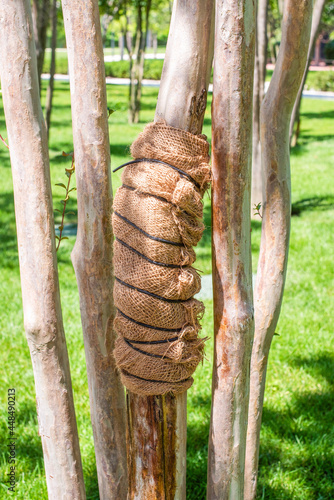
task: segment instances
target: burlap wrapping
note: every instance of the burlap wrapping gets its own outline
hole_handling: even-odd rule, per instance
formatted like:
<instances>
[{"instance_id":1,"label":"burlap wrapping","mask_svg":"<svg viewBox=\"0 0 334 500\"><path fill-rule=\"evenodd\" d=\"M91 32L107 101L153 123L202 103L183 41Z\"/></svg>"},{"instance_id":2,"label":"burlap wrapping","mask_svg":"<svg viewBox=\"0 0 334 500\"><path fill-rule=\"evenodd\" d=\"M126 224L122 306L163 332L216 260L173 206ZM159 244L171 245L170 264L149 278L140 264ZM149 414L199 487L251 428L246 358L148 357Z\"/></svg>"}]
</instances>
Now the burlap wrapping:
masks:
<instances>
[{"instance_id":1,"label":"burlap wrapping","mask_svg":"<svg viewBox=\"0 0 334 500\"><path fill-rule=\"evenodd\" d=\"M210 180L209 149L205 136L195 136L187 132L167 126L164 122L148 124L132 145L131 152L134 159L148 159L125 166L122 175L122 186L117 190L114 201L113 226L115 238L114 251L115 284L114 299L117 310L115 329L118 334L114 353L124 386L133 392L144 395L176 394L187 390L193 383L192 375L203 356L205 339L199 337L200 319L204 311L204 305L193 297L200 289L200 275L191 266L195 260L194 246L198 243L204 230L202 198ZM159 160L168 164L160 163L151 160Z\"/></svg>"}]
</instances>

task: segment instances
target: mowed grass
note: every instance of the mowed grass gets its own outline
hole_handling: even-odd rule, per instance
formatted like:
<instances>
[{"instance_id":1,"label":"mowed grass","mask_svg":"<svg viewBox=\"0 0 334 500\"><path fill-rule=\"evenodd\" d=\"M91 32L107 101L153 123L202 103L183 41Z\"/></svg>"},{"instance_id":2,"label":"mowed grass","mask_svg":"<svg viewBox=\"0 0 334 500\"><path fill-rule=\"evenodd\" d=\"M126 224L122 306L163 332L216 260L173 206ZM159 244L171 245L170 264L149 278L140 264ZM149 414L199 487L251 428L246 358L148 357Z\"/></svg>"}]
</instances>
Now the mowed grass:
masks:
<instances>
[{"instance_id":1,"label":"mowed grass","mask_svg":"<svg viewBox=\"0 0 334 500\"><path fill-rule=\"evenodd\" d=\"M334 498L334 391L333 317L334 307L333 285L334 207L334 102L304 100L301 142L292 152L293 217L287 281L281 316L277 330L280 335L274 337L269 363L261 440L258 498L274 500L321 500ZM13 192L8 151L0 146L1 185L0 190L0 271L1 275L0 300L1 349L0 354L0 423L1 455L0 498L31 499L47 499L41 443L38 434L32 367L24 331L15 227ZM88 499L98 499L96 471L89 408L85 361L80 320L78 294L70 254L75 238L71 237L62 243L58 256L63 311L71 368L85 479ZM193 386L188 392L188 427L187 498L193 500L205 499L207 446L209 430L213 323L212 301L207 300L202 334L209 337L204 364L197 369ZM108 86L109 107L117 104L121 110L110 117L110 140L113 169L129 158L129 145L148 121L153 119L158 89L144 88L140 125L127 125L127 87ZM62 151L72 152L69 84L57 82L50 140L50 159L55 208L59 208L62 191L54 185L65 180L64 169L70 160L61 156ZM6 405L8 388L16 388L17 406L17 485L15 494L9 495L6 483L8 469L6 441L8 437ZM197 267L207 274L211 273L210 264L210 199L205 200L206 231L197 251ZM260 224L253 223L252 244L255 268L259 250ZM210 137L210 117L208 109L205 120L204 132ZM2 106L0 112L0 133L6 136ZM120 183L118 173L113 175L114 190ZM71 207L76 213L76 202L73 198ZM75 214L66 223L76 223Z\"/></svg>"}]
</instances>

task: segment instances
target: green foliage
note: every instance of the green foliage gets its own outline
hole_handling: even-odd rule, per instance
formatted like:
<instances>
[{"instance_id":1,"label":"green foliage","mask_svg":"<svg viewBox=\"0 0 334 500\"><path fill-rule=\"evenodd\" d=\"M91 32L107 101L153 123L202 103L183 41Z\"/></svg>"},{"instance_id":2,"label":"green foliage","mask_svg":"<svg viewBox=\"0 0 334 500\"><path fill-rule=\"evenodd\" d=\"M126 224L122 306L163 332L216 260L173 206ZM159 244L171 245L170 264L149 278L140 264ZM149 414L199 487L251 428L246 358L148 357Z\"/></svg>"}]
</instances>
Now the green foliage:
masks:
<instances>
[{"instance_id":1,"label":"green foliage","mask_svg":"<svg viewBox=\"0 0 334 500\"><path fill-rule=\"evenodd\" d=\"M325 49L325 55L326 59L333 60L334 60L334 40L332 40L326 44Z\"/></svg>"},{"instance_id":2,"label":"green foliage","mask_svg":"<svg viewBox=\"0 0 334 500\"><path fill-rule=\"evenodd\" d=\"M287 280L281 316L270 354L261 439L258 500L331 500L334 496L334 391L333 321L334 299L333 255L334 239L334 187L333 183L334 147L334 103L307 99L302 102L302 131L299 146L292 151L292 228ZM4 443L7 438L5 403L8 387L16 387L18 404L17 418L18 484L15 500L47 500L41 443L38 433L35 397L31 361L24 333L15 223L13 192L8 150L1 144L0 151L1 184L0 189L0 276L1 280L0 295L1 366L0 377L0 440ZM75 403L88 499L98 500L96 471L89 408L88 391L77 287L70 256L76 238L69 235L69 239L63 242L58 253L61 294L66 335L69 352ZM205 500L207 447L209 430L211 378L213 350L213 327L212 300L205 300L206 312L203 323L203 336L209 336L204 363L196 370L194 386L188 392L187 500ZM143 87L142 123L128 126L126 107L128 96L128 87L107 86L108 102L118 102L121 109L110 119L111 155L112 169L129 159L129 146L147 122L153 119L158 89ZM51 181L53 189L54 206L58 206L64 190L54 185L63 181L63 171L68 162L59 152L72 150L72 138L69 84L55 82L55 100L50 137ZM206 195L204 204L205 234L197 248L196 266L206 274L211 272L211 235L210 198ZM256 269L260 239L260 222L252 222L253 269ZM9 499L4 481L7 470L6 455L4 450L0 458L0 499ZM209 110L211 99L210 94L203 132L211 137ZM69 216L72 223L78 222L75 193L69 206L75 215ZM6 137L2 106L0 98L0 133ZM120 186L120 171L113 175L113 190ZM55 212L56 224L61 221L60 214ZM43 100L46 86L43 82Z\"/></svg>"},{"instance_id":3,"label":"green foliage","mask_svg":"<svg viewBox=\"0 0 334 500\"><path fill-rule=\"evenodd\" d=\"M124 61L109 62L105 63L105 71L107 77L122 78L129 78L130 70L129 61L124 60ZM159 80L162 72L163 60L159 59L146 59L144 66L144 78L147 79ZM56 56L56 74L68 74L68 66L67 53L64 51L57 51ZM43 70L44 73L48 73L50 65L50 52L46 52Z\"/></svg>"},{"instance_id":4,"label":"green foliage","mask_svg":"<svg viewBox=\"0 0 334 500\"><path fill-rule=\"evenodd\" d=\"M334 70L328 71L321 71L317 72L309 71L308 73L307 80L305 86L306 89L311 89L323 91L329 91L334 92Z\"/></svg>"}]
</instances>

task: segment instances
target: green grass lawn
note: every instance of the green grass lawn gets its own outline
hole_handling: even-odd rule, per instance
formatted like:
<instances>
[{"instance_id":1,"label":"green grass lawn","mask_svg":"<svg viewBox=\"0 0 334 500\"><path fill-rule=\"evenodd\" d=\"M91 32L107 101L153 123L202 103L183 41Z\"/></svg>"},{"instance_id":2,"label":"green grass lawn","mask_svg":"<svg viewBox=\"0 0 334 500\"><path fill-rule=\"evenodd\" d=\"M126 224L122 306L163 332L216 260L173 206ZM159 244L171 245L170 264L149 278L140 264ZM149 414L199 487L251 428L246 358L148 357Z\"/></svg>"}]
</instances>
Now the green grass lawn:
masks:
<instances>
[{"instance_id":1,"label":"green grass lawn","mask_svg":"<svg viewBox=\"0 0 334 500\"><path fill-rule=\"evenodd\" d=\"M293 218L287 281L281 316L270 355L261 440L258 498L272 500L329 500L334 498L334 360L333 343L334 279L333 266L334 228L334 102L304 100L302 110L302 134L299 146L292 151ZM18 481L15 499L34 500L47 498L41 443L38 435L32 367L24 333L10 164L7 150L0 146L1 185L0 190L0 271L1 275L0 300L1 351L0 394L1 403L0 418L1 457L0 498L10 498L4 483L8 469L5 443L8 437L6 422L7 388L15 387L17 398L17 467ZM74 394L88 499L98 499L96 471L90 421L85 362L79 312L78 294L70 256L75 237L62 242L58 255L63 311L72 373ZM187 498L193 500L205 499L207 446L209 429L213 322L211 300L207 300L202 334L209 337L204 364L197 369L194 386L188 392L188 423ZM109 107L118 104L120 110L110 117L110 140L113 169L127 160L130 143L153 116L157 97L157 89L143 88L141 123L132 127L127 124L127 87L108 86ZM54 185L65 180L64 169L70 160L61 156L62 151L72 151L69 85L57 82L50 140L51 170L55 208L59 208L61 190ZM205 201L206 232L197 250L197 267L206 274L210 274L210 202L208 196ZM254 222L252 234L255 268L259 249L260 226ZM2 105L0 98L0 133L6 136ZM210 117L207 111L204 131L210 138ZM119 173L113 175L114 189L119 185ZM66 223L76 222L75 214ZM76 201L72 200L72 208L76 213Z\"/></svg>"}]
</instances>

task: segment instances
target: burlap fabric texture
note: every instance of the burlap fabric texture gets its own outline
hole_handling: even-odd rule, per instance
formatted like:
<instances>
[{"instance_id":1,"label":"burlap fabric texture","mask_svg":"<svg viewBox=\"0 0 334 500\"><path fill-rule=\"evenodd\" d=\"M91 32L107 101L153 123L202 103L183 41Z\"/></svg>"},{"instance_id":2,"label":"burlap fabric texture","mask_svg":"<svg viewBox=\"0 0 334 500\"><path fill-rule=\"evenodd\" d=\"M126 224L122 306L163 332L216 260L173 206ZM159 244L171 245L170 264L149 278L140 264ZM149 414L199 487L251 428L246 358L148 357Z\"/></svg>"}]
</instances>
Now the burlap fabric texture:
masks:
<instances>
[{"instance_id":1,"label":"burlap fabric texture","mask_svg":"<svg viewBox=\"0 0 334 500\"><path fill-rule=\"evenodd\" d=\"M135 161L125 166L122 175L122 186L117 190L114 201L113 226L115 238L114 251L115 284L114 297L117 313L114 324L117 336L114 353L117 365L120 370L123 384L132 392L144 395L176 394L187 390L193 383L192 375L203 356L205 339L199 337L200 325L199 321L204 311L203 304L192 297L201 289L200 276L192 266L195 260L194 246L200 241L204 228L202 198L210 182L209 147L205 136L197 136L159 122L148 125L131 146L131 153Z\"/></svg>"}]
</instances>

